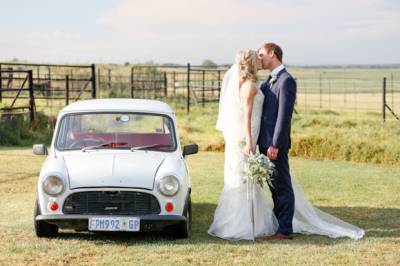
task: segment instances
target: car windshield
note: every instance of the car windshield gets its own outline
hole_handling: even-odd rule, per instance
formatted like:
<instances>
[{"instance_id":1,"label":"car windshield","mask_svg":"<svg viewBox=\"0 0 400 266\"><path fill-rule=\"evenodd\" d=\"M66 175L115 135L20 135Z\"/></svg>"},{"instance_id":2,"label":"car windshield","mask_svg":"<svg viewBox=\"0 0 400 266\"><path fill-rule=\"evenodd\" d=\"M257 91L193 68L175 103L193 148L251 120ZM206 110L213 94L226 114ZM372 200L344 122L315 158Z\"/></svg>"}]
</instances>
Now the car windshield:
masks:
<instances>
[{"instance_id":1,"label":"car windshield","mask_svg":"<svg viewBox=\"0 0 400 266\"><path fill-rule=\"evenodd\" d=\"M176 143L172 118L163 115L134 113L79 113L64 116L60 123L56 141L56 148L60 150L69 150L110 149L129 149L133 151L140 150L174 151L176 148Z\"/></svg>"}]
</instances>

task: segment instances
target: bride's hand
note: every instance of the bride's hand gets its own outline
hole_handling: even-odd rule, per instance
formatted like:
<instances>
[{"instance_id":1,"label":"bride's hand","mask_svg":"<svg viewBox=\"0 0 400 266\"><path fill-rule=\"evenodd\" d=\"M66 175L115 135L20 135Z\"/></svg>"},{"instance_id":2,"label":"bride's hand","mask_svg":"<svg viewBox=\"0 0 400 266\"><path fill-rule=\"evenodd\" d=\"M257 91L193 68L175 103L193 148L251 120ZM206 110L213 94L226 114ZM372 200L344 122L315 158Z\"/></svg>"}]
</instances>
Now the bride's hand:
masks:
<instances>
[{"instance_id":1,"label":"bride's hand","mask_svg":"<svg viewBox=\"0 0 400 266\"><path fill-rule=\"evenodd\" d=\"M244 147L243 151L246 156L248 156L251 154L249 153L254 153L254 151L252 143L246 143L245 147Z\"/></svg>"}]
</instances>

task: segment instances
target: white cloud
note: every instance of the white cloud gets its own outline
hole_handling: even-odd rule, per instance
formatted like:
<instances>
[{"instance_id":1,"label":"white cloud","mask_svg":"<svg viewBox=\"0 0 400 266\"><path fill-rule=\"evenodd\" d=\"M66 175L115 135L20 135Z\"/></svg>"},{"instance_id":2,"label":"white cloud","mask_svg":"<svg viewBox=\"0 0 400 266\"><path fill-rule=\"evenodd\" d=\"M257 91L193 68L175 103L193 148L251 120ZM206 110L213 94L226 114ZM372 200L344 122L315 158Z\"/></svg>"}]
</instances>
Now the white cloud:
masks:
<instances>
[{"instance_id":1,"label":"white cloud","mask_svg":"<svg viewBox=\"0 0 400 266\"><path fill-rule=\"evenodd\" d=\"M218 1L206 0L195 1L181 0L164 1L160 0L124 0L115 2L115 6L99 15L96 20L84 25L80 28L66 23L55 26L52 22L40 23L41 27L35 26L35 19L29 27L40 30L30 32L25 28L4 27L0 29L0 35L8 37L0 39L0 60L18 57L41 61L108 61L115 62L152 60L160 62L198 63L207 58L212 59L219 63L227 63L232 62L238 50L258 47L263 41L273 41L281 45L284 50L284 59L289 63L301 64L348 63L400 63L400 55L397 51L400 44L400 3L396 0L346 0L328 1L306 0L222 0ZM85 16L85 12L77 14L81 19Z\"/></svg>"},{"instance_id":2,"label":"white cloud","mask_svg":"<svg viewBox=\"0 0 400 266\"><path fill-rule=\"evenodd\" d=\"M131 43L135 56L150 56L157 61L193 60L199 61L205 58L213 58L221 63L231 61L238 49L255 48L264 41L275 41L283 46L288 62L305 64L328 63L348 63L349 57L335 48L345 48L359 61L353 63L383 62L381 57L363 58L359 52L369 43L384 47L384 42L399 42L398 26L400 22L398 14L399 8L391 3L383 5L381 1L374 0L306 1L249 1L229 0L213 1L209 0L197 1L172 0L168 1L149 0L145 1L132 1L126 0L99 18L98 23L112 30L115 35L115 41ZM389 54L385 60L390 61L394 58ZM400 61L400 57L393 54L396 60Z\"/></svg>"}]
</instances>

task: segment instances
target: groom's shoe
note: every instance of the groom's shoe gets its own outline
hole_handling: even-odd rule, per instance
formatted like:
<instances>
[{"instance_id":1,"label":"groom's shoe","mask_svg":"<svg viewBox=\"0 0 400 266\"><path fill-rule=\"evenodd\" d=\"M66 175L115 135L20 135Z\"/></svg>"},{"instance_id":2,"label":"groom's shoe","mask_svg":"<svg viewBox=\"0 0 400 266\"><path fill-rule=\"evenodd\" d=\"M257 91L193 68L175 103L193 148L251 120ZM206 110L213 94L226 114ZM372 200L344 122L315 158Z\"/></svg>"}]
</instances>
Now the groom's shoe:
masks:
<instances>
[{"instance_id":1,"label":"groom's shoe","mask_svg":"<svg viewBox=\"0 0 400 266\"><path fill-rule=\"evenodd\" d=\"M279 241L282 240L291 240L293 239L293 235L292 234L288 235L283 234L279 233L275 233L277 234L272 235L270 239L273 240Z\"/></svg>"}]
</instances>

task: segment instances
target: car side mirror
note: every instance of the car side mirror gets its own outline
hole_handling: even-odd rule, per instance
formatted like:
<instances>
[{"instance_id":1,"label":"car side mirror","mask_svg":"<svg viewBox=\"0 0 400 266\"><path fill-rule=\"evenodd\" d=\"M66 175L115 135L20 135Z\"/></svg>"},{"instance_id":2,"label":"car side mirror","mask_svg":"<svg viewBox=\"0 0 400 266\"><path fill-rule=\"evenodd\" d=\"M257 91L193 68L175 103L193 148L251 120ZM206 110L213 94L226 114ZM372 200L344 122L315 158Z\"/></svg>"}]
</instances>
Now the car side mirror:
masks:
<instances>
[{"instance_id":1,"label":"car side mirror","mask_svg":"<svg viewBox=\"0 0 400 266\"><path fill-rule=\"evenodd\" d=\"M183 156L194 154L198 153L198 145L196 144L188 144L190 145L185 145L183 148Z\"/></svg>"},{"instance_id":2,"label":"car side mirror","mask_svg":"<svg viewBox=\"0 0 400 266\"><path fill-rule=\"evenodd\" d=\"M47 147L43 144L34 144L33 147L33 154L38 155L48 155L48 151Z\"/></svg>"}]
</instances>

